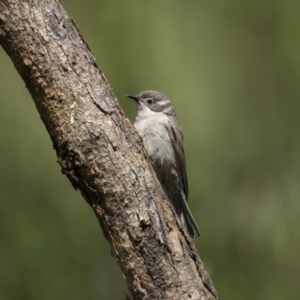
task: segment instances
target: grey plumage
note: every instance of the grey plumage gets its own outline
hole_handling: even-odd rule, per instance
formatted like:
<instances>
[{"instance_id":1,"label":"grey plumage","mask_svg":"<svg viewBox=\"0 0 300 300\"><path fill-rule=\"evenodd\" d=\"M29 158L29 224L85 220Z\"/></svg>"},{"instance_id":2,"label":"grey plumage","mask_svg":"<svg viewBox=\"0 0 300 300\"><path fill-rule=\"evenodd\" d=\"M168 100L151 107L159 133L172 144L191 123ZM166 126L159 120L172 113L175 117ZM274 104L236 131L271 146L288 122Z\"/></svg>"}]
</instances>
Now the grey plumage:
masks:
<instances>
[{"instance_id":1,"label":"grey plumage","mask_svg":"<svg viewBox=\"0 0 300 300\"><path fill-rule=\"evenodd\" d=\"M150 90L144 91L137 95L126 95L137 103L137 112L134 125L141 136L148 155L149 159L164 190L174 207L184 226L192 238L197 238L200 234L197 224L194 219L187 204L188 192L188 186L185 157L183 145L183 135L180 124L178 123L173 105L168 97L160 92Z\"/></svg>"}]
</instances>

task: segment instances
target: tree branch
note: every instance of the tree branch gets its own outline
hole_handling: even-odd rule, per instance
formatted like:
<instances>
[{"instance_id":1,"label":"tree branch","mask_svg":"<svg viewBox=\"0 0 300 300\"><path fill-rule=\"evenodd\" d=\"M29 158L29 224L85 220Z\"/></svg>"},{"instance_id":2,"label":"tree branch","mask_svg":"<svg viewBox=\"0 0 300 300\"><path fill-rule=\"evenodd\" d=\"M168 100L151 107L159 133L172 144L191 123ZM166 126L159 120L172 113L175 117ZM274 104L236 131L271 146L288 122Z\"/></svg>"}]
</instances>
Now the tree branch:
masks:
<instances>
[{"instance_id":1,"label":"tree branch","mask_svg":"<svg viewBox=\"0 0 300 300\"><path fill-rule=\"evenodd\" d=\"M145 152L140 138L122 111L111 87L97 65L96 61L72 20L56 0L0 0L0 43L10 57L30 92L41 117L50 135L63 172L70 180L74 188L78 189L96 214L106 238L110 242L112 250L126 278L130 290L135 299L219 299L216 291L202 263L192 242L186 234L155 176L146 158Z\"/></svg>"}]
</instances>

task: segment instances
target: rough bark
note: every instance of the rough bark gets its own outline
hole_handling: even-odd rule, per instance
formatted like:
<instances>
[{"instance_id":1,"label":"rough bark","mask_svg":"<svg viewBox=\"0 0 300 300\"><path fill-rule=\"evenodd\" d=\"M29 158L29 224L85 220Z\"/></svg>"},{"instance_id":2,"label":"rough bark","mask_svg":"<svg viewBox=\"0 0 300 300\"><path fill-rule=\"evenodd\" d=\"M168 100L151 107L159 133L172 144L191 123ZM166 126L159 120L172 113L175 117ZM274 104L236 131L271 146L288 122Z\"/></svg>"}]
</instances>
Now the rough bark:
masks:
<instances>
[{"instance_id":1,"label":"rough bark","mask_svg":"<svg viewBox=\"0 0 300 300\"><path fill-rule=\"evenodd\" d=\"M97 64L88 46L81 36L74 22L56 0L0 0L0 43L10 57L30 92L40 115L50 135L63 172L70 180L73 186L78 189L94 211L101 225L103 231L122 270L134 299L219 299L216 291L202 263L192 242L186 234L160 186L147 160L141 140L124 114L118 103L113 91Z\"/></svg>"}]
</instances>

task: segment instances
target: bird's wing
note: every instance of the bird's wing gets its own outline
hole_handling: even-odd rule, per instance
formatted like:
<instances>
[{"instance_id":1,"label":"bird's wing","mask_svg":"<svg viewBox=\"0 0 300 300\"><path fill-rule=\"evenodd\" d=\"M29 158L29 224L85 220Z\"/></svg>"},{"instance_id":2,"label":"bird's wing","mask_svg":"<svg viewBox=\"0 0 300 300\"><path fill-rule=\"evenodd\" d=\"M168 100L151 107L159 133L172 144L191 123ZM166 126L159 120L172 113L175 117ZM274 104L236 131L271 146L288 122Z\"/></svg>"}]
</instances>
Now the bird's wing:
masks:
<instances>
[{"instance_id":1,"label":"bird's wing","mask_svg":"<svg viewBox=\"0 0 300 300\"><path fill-rule=\"evenodd\" d=\"M165 126L168 131L171 141L173 149L178 170L179 170L183 185L183 190L187 201L188 197L188 183L186 170L186 166L185 155L183 145L183 135L181 131L175 129L170 123L166 123ZM175 126L180 129L180 127L179 123Z\"/></svg>"}]
</instances>

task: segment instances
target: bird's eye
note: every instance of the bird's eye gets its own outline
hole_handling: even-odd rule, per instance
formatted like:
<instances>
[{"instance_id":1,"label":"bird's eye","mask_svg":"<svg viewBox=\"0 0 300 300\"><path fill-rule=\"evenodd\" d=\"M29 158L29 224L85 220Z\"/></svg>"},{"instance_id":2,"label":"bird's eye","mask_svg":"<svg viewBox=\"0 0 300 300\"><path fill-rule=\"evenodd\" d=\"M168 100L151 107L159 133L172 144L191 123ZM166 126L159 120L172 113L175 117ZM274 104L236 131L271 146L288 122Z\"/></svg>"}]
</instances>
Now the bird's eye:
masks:
<instances>
[{"instance_id":1,"label":"bird's eye","mask_svg":"<svg viewBox=\"0 0 300 300\"><path fill-rule=\"evenodd\" d=\"M148 104L152 104L153 102L154 101L150 98L146 100Z\"/></svg>"}]
</instances>

